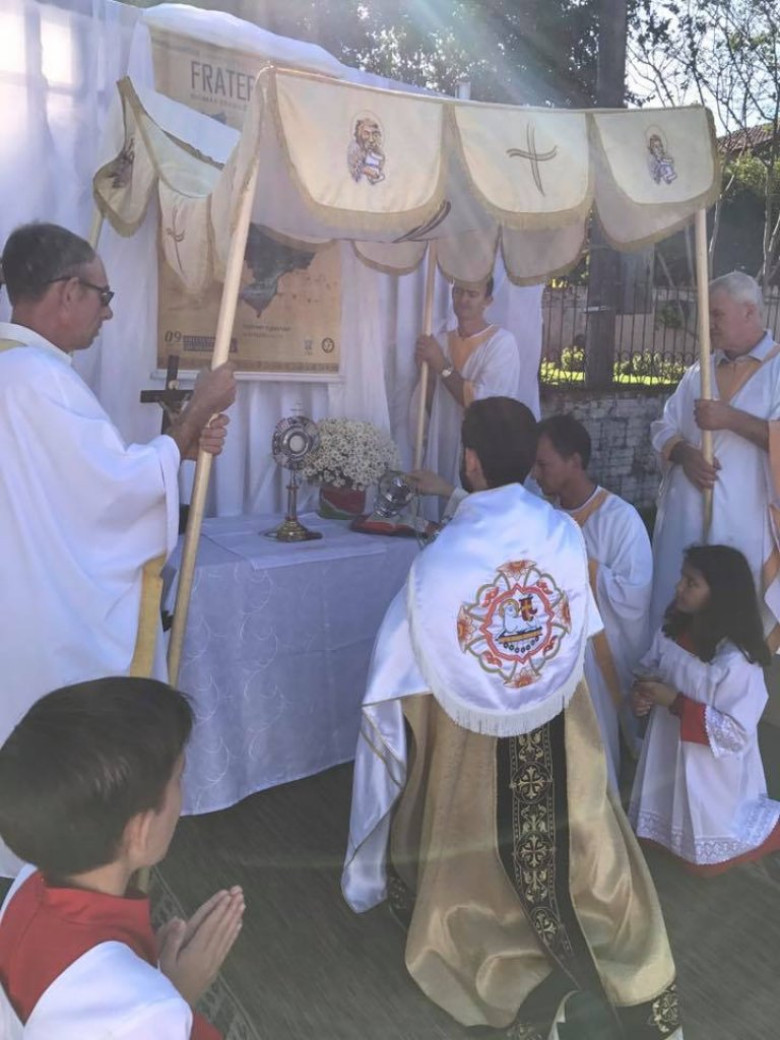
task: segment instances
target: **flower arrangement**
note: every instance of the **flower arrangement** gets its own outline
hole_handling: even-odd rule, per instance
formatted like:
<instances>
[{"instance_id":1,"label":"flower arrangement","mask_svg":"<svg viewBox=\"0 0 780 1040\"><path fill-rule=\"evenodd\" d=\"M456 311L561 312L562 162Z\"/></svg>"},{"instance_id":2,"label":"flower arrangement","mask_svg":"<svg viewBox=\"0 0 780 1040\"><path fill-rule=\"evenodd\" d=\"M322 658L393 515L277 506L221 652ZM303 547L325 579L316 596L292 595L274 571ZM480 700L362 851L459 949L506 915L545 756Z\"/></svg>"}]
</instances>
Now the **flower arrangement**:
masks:
<instances>
[{"instance_id":1,"label":"flower arrangement","mask_svg":"<svg viewBox=\"0 0 780 1040\"><path fill-rule=\"evenodd\" d=\"M303 478L313 483L341 488L364 490L376 482L387 468L396 469L400 466L397 448L390 435L368 422L348 419L324 419L317 424L320 440L319 447L307 457L302 470Z\"/></svg>"}]
</instances>

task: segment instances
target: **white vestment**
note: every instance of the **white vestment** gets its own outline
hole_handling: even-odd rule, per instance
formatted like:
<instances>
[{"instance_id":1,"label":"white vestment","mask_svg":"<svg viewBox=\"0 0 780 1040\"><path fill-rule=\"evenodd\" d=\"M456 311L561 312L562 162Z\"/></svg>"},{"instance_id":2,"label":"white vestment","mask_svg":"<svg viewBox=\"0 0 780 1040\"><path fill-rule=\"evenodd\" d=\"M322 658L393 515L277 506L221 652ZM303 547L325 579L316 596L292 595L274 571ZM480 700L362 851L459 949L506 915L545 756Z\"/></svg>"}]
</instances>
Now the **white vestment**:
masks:
<instances>
[{"instance_id":1,"label":"white vestment","mask_svg":"<svg viewBox=\"0 0 780 1040\"><path fill-rule=\"evenodd\" d=\"M0 1039L7 1040L94 1040L105 1038L130 1040L189 1040L192 1027L192 1010L167 977L140 957L128 946L121 942L101 942L76 960L49 985L38 1001L23 1027L1 985L0 987ZM28 866L21 870L0 909L0 918L21 884L32 874L35 868Z\"/></svg>"},{"instance_id":2,"label":"white vestment","mask_svg":"<svg viewBox=\"0 0 780 1040\"><path fill-rule=\"evenodd\" d=\"M765 633L769 636L780 618L780 555L777 548L777 521L772 508L777 507L780 476L780 424L773 421L780 419L780 353L773 353L773 339L768 333L747 356L763 362L727 403L736 408L770 421L770 452L761 450L746 439L728 431L713 431L713 452L721 467L714 487L712 522L707 539L708 544L727 544L741 551L749 562L762 604ZM694 401L701 396L700 363L696 362L686 373L665 406L662 418L651 424L652 443L663 459L664 475L659 494L657 519L653 541L654 575L651 620L652 631L659 627L680 575L684 547L703 541L703 496L687 478L681 465L668 463L669 450L681 439L700 448L701 432L694 419ZM723 356L719 351L713 358L712 397L719 398L715 367ZM777 637L770 637L770 645L777 649Z\"/></svg>"},{"instance_id":3,"label":"white vestment","mask_svg":"<svg viewBox=\"0 0 780 1040\"><path fill-rule=\"evenodd\" d=\"M172 438L160 435L148 444L126 446L93 394L71 366L70 357L27 328L0 323L0 358L0 619L0 659L3 669L0 745L38 697L64 685L127 672L132 658L138 626L143 564L175 547L178 528L178 447ZM0 842L0 875L13 875L20 864ZM158 673L165 677L162 647L158 639Z\"/></svg>"},{"instance_id":4,"label":"white vestment","mask_svg":"<svg viewBox=\"0 0 780 1040\"><path fill-rule=\"evenodd\" d=\"M780 817L780 802L769 801L757 736L757 725L768 699L761 666L750 663L732 643L723 641L710 664L702 661L659 631L642 661L642 668L698 703L705 704L705 726L709 744L680 740L681 722L664 707L653 707L633 788L629 816L639 836L658 842L690 863L709 865L725 862L759 847L769 836Z\"/></svg>"},{"instance_id":5,"label":"white vestment","mask_svg":"<svg viewBox=\"0 0 780 1040\"><path fill-rule=\"evenodd\" d=\"M341 883L346 900L358 913L371 908L386 897L386 851L392 809L406 782L406 740L401 698L432 692L444 711L459 725L475 732L505 736L539 727L563 710L581 676L586 638L601 627L587 580L587 563L582 539L574 524L541 499L515 484L467 496L440 535L414 562L406 584L389 607L376 639L362 711L362 724L356 753L348 851ZM528 563L530 559L539 564L551 588L565 590L570 629L561 642L542 657L506 676L496 670L493 644L480 638L493 622L472 629L472 619L456 606L469 596L506 598L507 589L489 590L496 566L510 560ZM547 631L563 631L550 610ZM513 625L512 610L502 613L506 629Z\"/></svg>"},{"instance_id":6,"label":"white vestment","mask_svg":"<svg viewBox=\"0 0 780 1040\"><path fill-rule=\"evenodd\" d=\"M567 511L581 526L588 554L591 584L605 630L590 640L586 652L584 673L598 719L607 756L608 773L613 789L617 793L620 762L619 722L622 722L627 742L633 750L636 728L628 700L634 668L650 642L649 615L653 570L652 551L645 526L635 508L620 497L598 487L580 509Z\"/></svg>"},{"instance_id":7,"label":"white vestment","mask_svg":"<svg viewBox=\"0 0 780 1040\"><path fill-rule=\"evenodd\" d=\"M533 410L538 399L537 372L523 365L520 350L513 334L498 326L489 326L490 335L472 351L462 366L456 366L467 385L465 402L495 396L505 396L519 400ZM454 398L441 379L431 372L428 377L436 382L429 417L423 467L431 470L456 486L459 482L461 446L461 431L464 409ZM416 429L420 388L419 383L412 399L410 414L412 430ZM438 339L447 354L449 350L448 341L454 330L449 330ZM474 339L481 337L484 333L479 333Z\"/></svg>"}]
</instances>

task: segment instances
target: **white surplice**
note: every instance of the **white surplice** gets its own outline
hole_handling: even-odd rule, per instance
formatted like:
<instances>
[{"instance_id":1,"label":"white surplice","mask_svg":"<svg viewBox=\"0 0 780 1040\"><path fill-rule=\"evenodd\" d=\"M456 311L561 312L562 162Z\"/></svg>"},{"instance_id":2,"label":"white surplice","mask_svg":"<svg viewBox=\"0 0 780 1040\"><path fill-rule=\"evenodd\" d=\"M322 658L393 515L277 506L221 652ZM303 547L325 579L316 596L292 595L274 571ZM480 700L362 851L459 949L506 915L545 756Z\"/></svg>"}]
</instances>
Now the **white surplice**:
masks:
<instances>
[{"instance_id":1,"label":"white surplice","mask_svg":"<svg viewBox=\"0 0 780 1040\"><path fill-rule=\"evenodd\" d=\"M768 699L762 668L749 662L733 644L723 640L710 664L702 661L659 631L641 663L643 669L693 700L705 705L705 725L709 745L680 739L680 720L665 708L653 707L633 788L629 815L638 835L661 844L676 855L692 863L706 865L722 863L753 850L767 839L780 817L780 802L769 801L757 736L757 725Z\"/></svg>"},{"instance_id":2,"label":"white surplice","mask_svg":"<svg viewBox=\"0 0 780 1040\"><path fill-rule=\"evenodd\" d=\"M2 986L0 986L0 1037L5 1040L86 1040L90 1038L121 1038L127 1040L190 1040L193 1012L164 973L144 961L125 943L117 941L101 942L76 960L49 985L40 998L23 1027ZM20 887L36 869L26 865L19 873L0 910L0 918Z\"/></svg>"},{"instance_id":3,"label":"white surplice","mask_svg":"<svg viewBox=\"0 0 780 1040\"><path fill-rule=\"evenodd\" d=\"M768 333L747 356L763 362L728 402L731 406L770 421L770 452L761 450L746 439L728 431L713 431L713 451L721 467L714 487L712 522L707 540L709 544L727 544L740 550L747 557L761 600L765 633L769 635L780 618L780 557L777 551L776 521L771 508L778 505L778 491L772 472L780 474L780 440L775 420L780 419L780 356L774 349L772 336ZM652 443L663 460L664 474L659 494L657 519L653 541L654 577L650 624L653 630L660 626L665 609L674 597L674 586L679 578L685 546L703 541L703 496L686 477L681 465L668 463L668 451L680 438L699 448L702 434L694 419L694 401L701 396L700 362L696 362L686 373L665 406L662 418L651 424ZM716 370L724 355L717 351L712 360L712 397L719 399Z\"/></svg>"},{"instance_id":4,"label":"white surplice","mask_svg":"<svg viewBox=\"0 0 780 1040\"><path fill-rule=\"evenodd\" d=\"M536 370L522 364L521 352L513 334L498 326L490 326L490 336L473 350L459 371L469 386L467 402L493 396L507 396L518 400L534 410L538 395ZM436 381L427 429L427 436L423 467L431 470L456 486L459 482L461 446L461 431L464 409L453 397L441 379L429 372L429 378ZM412 399L410 414L412 432L416 429L420 388L419 383ZM448 339L455 330L449 330L437 337L444 350L448 354ZM484 334L479 332L475 339Z\"/></svg>"},{"instance_id":5,"label":"white surplice","mask_svg":"<svg viewBox=\"0 0 780 1040\"><path fill-rule=\"evenodd\" d=\"M171 437L161 435L146 445L126 445L91 391L72 368L69 356L29 329L0 322L0 618L0 658L3 670L3 691L0 712L0 745L34 702L44 694L63 685L126 672L132 659L138 625L143 564L175 547L178 528L178 447ZM0 875L13 875L19 863L0 842ZM158 639L158 675L165 676L161 643Z\"/></svg>"},{"instance_id":6,"label":"white surplice","mask_svg":"<svg viewBox=\"0 0 780 1040\"><path fill-rule=\"evenodd\" d=\"M617 793L620 762L619 725L621 721L627 741L633 749L636 732L636 724L628 703L634 667L650 643L649 611L652 586L653 564L650 542L645 526L635 508L617 495L598 487L579 509L566 511L581 526L588 554L591 584L605 631L590 640L586 652L584 673L598 719L607 756L608 773L613 789Z\"/></svg>"},{"instance_id":7,"label":"white surplice","mask_svg":"<svg viewBox=\"0 0 780 1040\"><path fill-rule=\"evenodd\" d=\"M587 563L582 536L570 519L517 484L468 495L441 534L414 562L406 585L391 603L377 636L362 711L361 729L356 753L348 850L341 883L347 903L358 912L370 909L386 897L386 853L392 810L405 785L407 753L402 698L431 692L447 714L459 725L475 732L504 736L537 729L564 709L582 675L585 642L602 626L587 580ZM536 665L540 674L506 677L494 667L495 657L467 650L467 643L480 650L479 633L493 624L483 620L481 630L473 626L460 608L473 597L506 597L507 592L487 587L497 569L508 560L538 564L539 579L565 595L569 628L566 632L550 614L551 629L564 633L559 644Z\"/></svg>"}]
</instances>

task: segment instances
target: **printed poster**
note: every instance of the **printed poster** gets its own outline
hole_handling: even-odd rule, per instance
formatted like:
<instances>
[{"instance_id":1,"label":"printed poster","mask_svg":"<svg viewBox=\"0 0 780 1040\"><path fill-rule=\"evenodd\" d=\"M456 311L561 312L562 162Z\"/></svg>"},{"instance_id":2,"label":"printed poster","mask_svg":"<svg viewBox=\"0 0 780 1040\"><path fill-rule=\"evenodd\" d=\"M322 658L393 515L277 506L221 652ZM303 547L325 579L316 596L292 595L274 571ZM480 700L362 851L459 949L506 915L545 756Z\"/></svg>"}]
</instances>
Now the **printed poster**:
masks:
<instances>
[{"instance_id":1,"label":"printed poster","mask_svg":"<svg viewBox=\"0 0 780 1040\"><path fill-rule=\"evenodd\" d=\"M341 266L339 244L314 252L300 251L276 240L255 225L250 225L245 264L229 355L240 371L270 378L339 379L341 322ZM151 34L155 87L160 92L234 128L240 129L262 59L244 52L208 44L192 38L153 30ZM204 368L210 363L223 285L215 281L206 292L191 297L159 252L158 367L165 370L169 353L179 354L181 370Z\"/></svg>"}]
</instances>

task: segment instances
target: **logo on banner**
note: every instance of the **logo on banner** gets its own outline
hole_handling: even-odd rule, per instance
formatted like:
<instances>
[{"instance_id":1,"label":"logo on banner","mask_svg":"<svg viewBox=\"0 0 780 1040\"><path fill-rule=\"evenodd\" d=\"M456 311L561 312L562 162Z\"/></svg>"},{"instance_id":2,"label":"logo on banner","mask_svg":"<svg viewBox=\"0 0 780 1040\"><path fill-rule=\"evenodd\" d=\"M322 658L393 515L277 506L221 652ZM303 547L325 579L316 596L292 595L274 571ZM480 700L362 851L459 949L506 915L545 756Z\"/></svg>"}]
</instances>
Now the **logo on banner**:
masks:
<instances>
[{"instance_id":1,"label":"logo on banner","mask_svg":"<svg viewBox=\"0 0 780 1040\"><path fill-rule=\"evenodd\" d=\"M458 641L462 652L475 655L484 671L500 674L505 685L518 688L530 685L539 679L545 666L559 651L563 637L571 631L571 621L568 599L552 577L531 560L509 561L498 568L492 582L479 588L474 601L461 606L457 621Z\"/></svg>"},{"instance_id":2,"label":"logo on banner","mask_svg":"<svg viewBox=\"0 0 780 1040\"><path fill-rule=\"evenodd\" d=\"M385 155L383 143L383 132L380 122L372 113L363 112L355 118L353 130L353 139L349 144L347 151L347 164L350 173L355 182L360 182L364 178L371 186L385 180Z\"/></svg>"}]
</instances>

